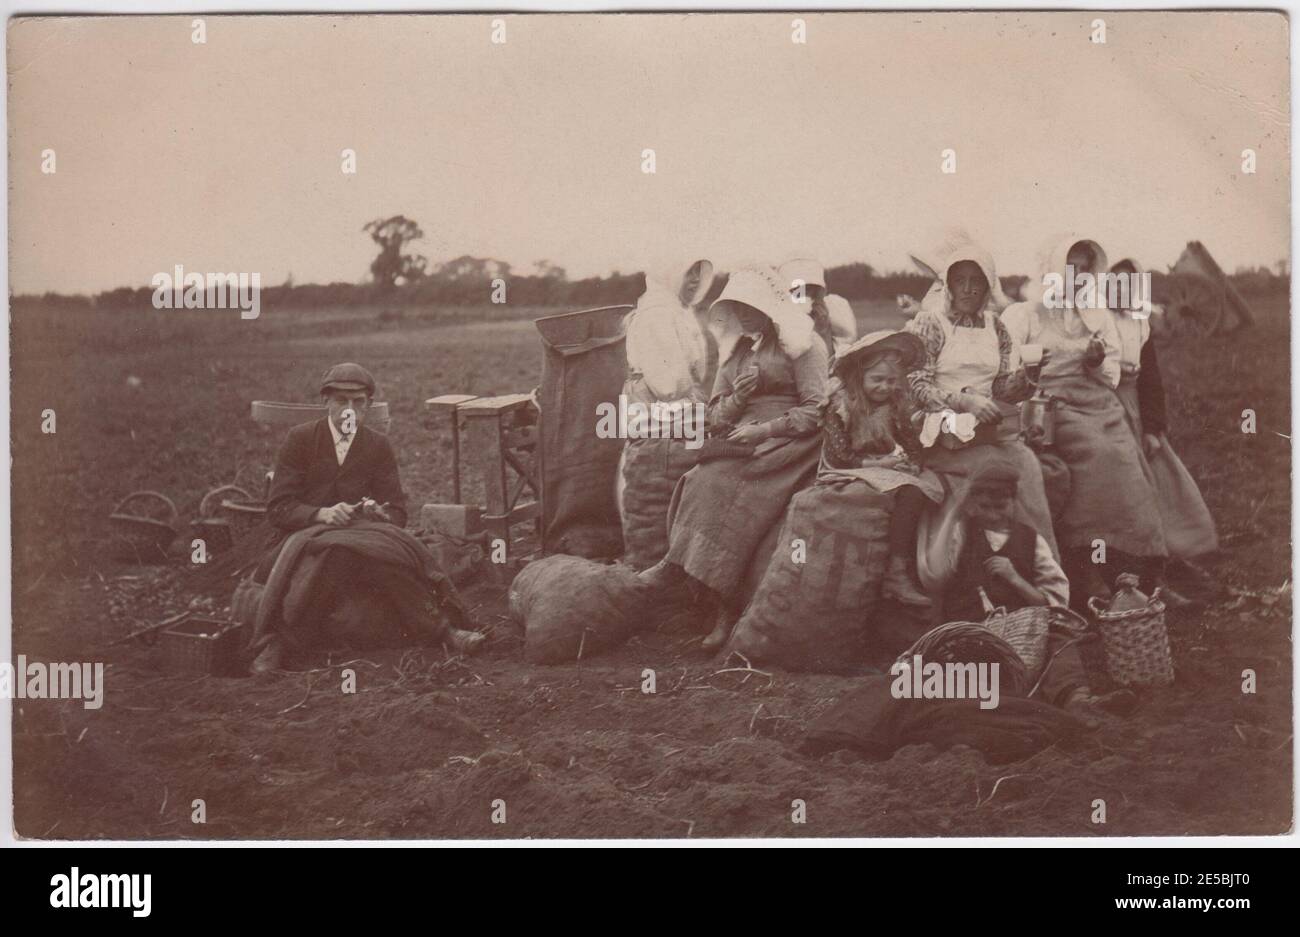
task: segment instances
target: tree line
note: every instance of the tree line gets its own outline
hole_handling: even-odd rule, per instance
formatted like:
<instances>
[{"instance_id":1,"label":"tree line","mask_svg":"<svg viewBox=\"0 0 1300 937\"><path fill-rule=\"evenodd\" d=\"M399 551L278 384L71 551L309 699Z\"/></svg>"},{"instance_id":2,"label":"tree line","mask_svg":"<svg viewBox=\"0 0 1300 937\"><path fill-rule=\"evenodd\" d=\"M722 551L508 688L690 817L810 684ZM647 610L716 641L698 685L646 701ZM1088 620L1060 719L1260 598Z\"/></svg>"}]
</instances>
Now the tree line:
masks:
<instances>
[{"instance_id":1,"label":"tree line","mask_svg":"<svg viewBox=\"0 0 1300 937\"><path fill-rule=\"evenodd\" d=\"M266 308L301 308L365 306L379 304L401 307L440 306L477 306L496 302L516 306L551 306L583 308L634 303L644 288L644 274L615 272L605 276L570 279L565 269L547 260L538 260L527 273L516 270L507 262L465 254L438 264L411 252L411 245L425 237L416 221L400 215L368 222L362 229L379 249L370 267L371 279L365 283L294 284L290 278L284 285L262 287L261 302ZM867 263L857 262L826 268L827 290L851 300L892 300L903 294L919 299L930 286L930 279L919 272L879 272ZM41 297L14 297L15 302L38 300L45 303L115 309L150 307L153 289L146 287L119 287L87 297L48 293ZM1289 290L1289 271L1280 265L1276 273L1264 267L1238 269L1230 278L1244 296ZM1027 276L999 277L1007 296L1023 299ZM719 273L704 301L712 301L724 288L728 274ZM1153 285L1159 295L1161 274L1155 273Z\"/></svg>"}]
</instances>

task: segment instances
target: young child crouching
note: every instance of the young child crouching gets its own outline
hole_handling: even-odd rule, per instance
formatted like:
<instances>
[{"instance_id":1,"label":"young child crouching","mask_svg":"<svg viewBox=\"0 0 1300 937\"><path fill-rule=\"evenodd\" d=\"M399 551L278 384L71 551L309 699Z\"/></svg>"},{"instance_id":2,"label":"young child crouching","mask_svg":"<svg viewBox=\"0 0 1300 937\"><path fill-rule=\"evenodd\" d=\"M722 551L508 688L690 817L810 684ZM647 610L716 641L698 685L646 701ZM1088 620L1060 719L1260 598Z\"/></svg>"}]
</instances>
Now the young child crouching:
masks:
<instances>
[{"instance_id":1,"label":"young child crouching","mask_svg":"<svg viewBox=\"0 0 1300 937\"><path fill-rule=\"evenodd\" d=\"M1019 474L1015 465L994 457L973 473L962 507L962 521L954 532L955 571L942 595L942 620L980 622L987 617L981 589L994 607L1003 607L1009 612L1032 606L1069 607L1069 582L1044 538L1031 527L1014 519ZM1048 666L1039 691L1043 700L1073 711L1088 720L1098 710L1121 714L1130 711L1137 700L1132 692L1123 689L1099 696L1092 693L1077 646L1062 647L1069 639L1057 633L1049 633L1047 650Z\"/></svg>"}]
</instances>

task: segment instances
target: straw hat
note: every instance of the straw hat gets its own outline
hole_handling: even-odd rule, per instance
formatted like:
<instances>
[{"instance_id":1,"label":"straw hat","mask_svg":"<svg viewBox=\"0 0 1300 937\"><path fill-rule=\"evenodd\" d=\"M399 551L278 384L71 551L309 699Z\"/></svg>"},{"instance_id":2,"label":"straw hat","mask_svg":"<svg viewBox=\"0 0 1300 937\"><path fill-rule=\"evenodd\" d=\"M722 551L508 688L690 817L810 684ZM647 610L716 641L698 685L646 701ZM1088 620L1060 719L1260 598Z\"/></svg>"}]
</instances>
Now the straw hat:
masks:
<instances>
[{"instance_id":1,"label":"straw hat","mask_svg":"<svg viewBox=\"0 0 1300 937\"><path fill-rule=\"evenodd\" d=\"M902 357L904 374L920 368L925 359L925 345L918 336L908 332L881 330L862 336L837 357L831 372L842 379L851 366L866 365L871 359L889 351L897 352Z\"/></svg>"}]
</instances>

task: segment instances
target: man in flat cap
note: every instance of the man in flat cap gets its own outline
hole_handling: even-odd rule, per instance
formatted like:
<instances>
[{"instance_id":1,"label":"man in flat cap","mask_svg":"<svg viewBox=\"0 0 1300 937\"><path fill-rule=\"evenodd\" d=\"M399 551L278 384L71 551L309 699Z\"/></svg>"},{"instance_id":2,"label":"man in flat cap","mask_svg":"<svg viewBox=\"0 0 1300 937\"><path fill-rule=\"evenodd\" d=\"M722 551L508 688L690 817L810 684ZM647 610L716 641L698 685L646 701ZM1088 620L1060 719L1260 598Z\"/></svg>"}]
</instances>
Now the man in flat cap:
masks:
<instances>
[{"instance_id":1,"label":"man in flat cap","mask_svg":"<svg viewBox=\"0 0 1300 937\"><path fill-rule=\"evenodd\" d=\"M363 425L377 386L369 371L351 361L330 368L322 378L319 391L328 411L327 417L292 428L277 456L266 517L275 534L253 579L265 583L252 639L254 673L279 669L283 654L303 651L320 642L383 646L441 641L468 653L482 641L482 635L461 629L469 620L452 584L427 548L403 529L408 515L393 447L385 436Z\"/></svg>"},{"instance_id":2,"label":"man in flat cap","mask_svg":"<svg viewBox=\"0 0 1300 937\"><path fill-rule=\"evenodd\" d=\"M395 453L387 437L364 426L364 418L377 388L373 376L359 364L347 362L332 366L321 379L320 395L329 412L326 418L292 428L278 454L268 506L268 522L285 534L319 523L341 526L355 519L384 520L403 528L407 520L406 501L401 485Z\"/></svg>"}]
</instances>

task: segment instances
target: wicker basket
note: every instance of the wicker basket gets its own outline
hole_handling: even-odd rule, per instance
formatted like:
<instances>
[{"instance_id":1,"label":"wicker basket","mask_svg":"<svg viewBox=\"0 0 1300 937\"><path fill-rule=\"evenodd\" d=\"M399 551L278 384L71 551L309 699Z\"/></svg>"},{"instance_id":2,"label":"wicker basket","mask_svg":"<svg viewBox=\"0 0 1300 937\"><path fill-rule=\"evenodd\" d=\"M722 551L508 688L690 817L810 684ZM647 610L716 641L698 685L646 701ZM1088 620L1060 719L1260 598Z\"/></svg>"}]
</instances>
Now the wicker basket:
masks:
<instances>
[{"instance_id":1,"label":"wicker basket","mask_svg":"<svg viewBox=\"0 0 1300 937\"><path fill-rule=\"evenodd\" d=\"M199 516L192 524L193 535L204 539L209 553L214 555L226 551L233 545L235 532L230 518L218 516L216 512L221 506L216 500L221 495L227 493L236 494L246 499L251 497L246 490L235 485L223 485L209 491L202 499L199 508Z\"/></svg>"},{"instance_id":2,"label":"wicker basket","mask_svg":"<svg viewBox=\"0 0 1300 937\"><path fill-rule=\"evenodd\" d=\"M161 642L168 669L184 673L219 675L235 675L238 671L239 652L241 645L242 627L238 622L201 616L189 616L163 632Z\"/></svg>"},{"instance_id":3,"label":"wicker basket","mask_svg":"<svg viewBox=\"0 0 1300 937\"><path fill-rule=\"evenodd\" d=\"M109 518L111 528L110 553L115 559L142 564L165 562L168 558L168 549L177 533L175 525L178 519L178 513L174 504L168 497L156 491L140 490L128 494L114 509ZM147 498L151 498L161 502L168 510L168 521L129 512L125 509L130 502Z\"/></svg>"},{"instance_id":4,"label":"wicker basket","mask_svg":"<svg viewBox=\"0 0 1300 937\"><path fill-rule=\"evenodd\" d=\"M1000 666L1001 693L1010 696L1022 696L1029 688L1029 675L1019 654L1008 642L981 623L965 622L951 622L933 628L918 638L911 647L898 656L896 663L911 664L913 657L919 655L924 662L990 663L997 662Z\"/></svg>"},{"instance_id":5,"label":"wicker basket","mask_svg":"<svg viewBox=\"0 0 1300 937\"><path fill-rule=\"evenodd\" d=\"M265 520L267 509L267 502L249 498L240 498L228 497L221 500L221 508L230 525L233 537L236 540Z\"/></svg>"},{"instance_id":6,"label":"wicker basket","mask_svg":"<svg viewBox=\"0 0 1300 937\"><path fill-rule=\"evenodd\" d=\"M1172 657L1165 621L1165 604L1159 599L1160 591L1157 587L1145 607L1121 612L1108 612L1095 596L1088 599L1088 606L1097 621L1105 653L1108 673L1113 681L1122 686L1170 686L1174 680Z\"/></svg>"}]
</instances>

